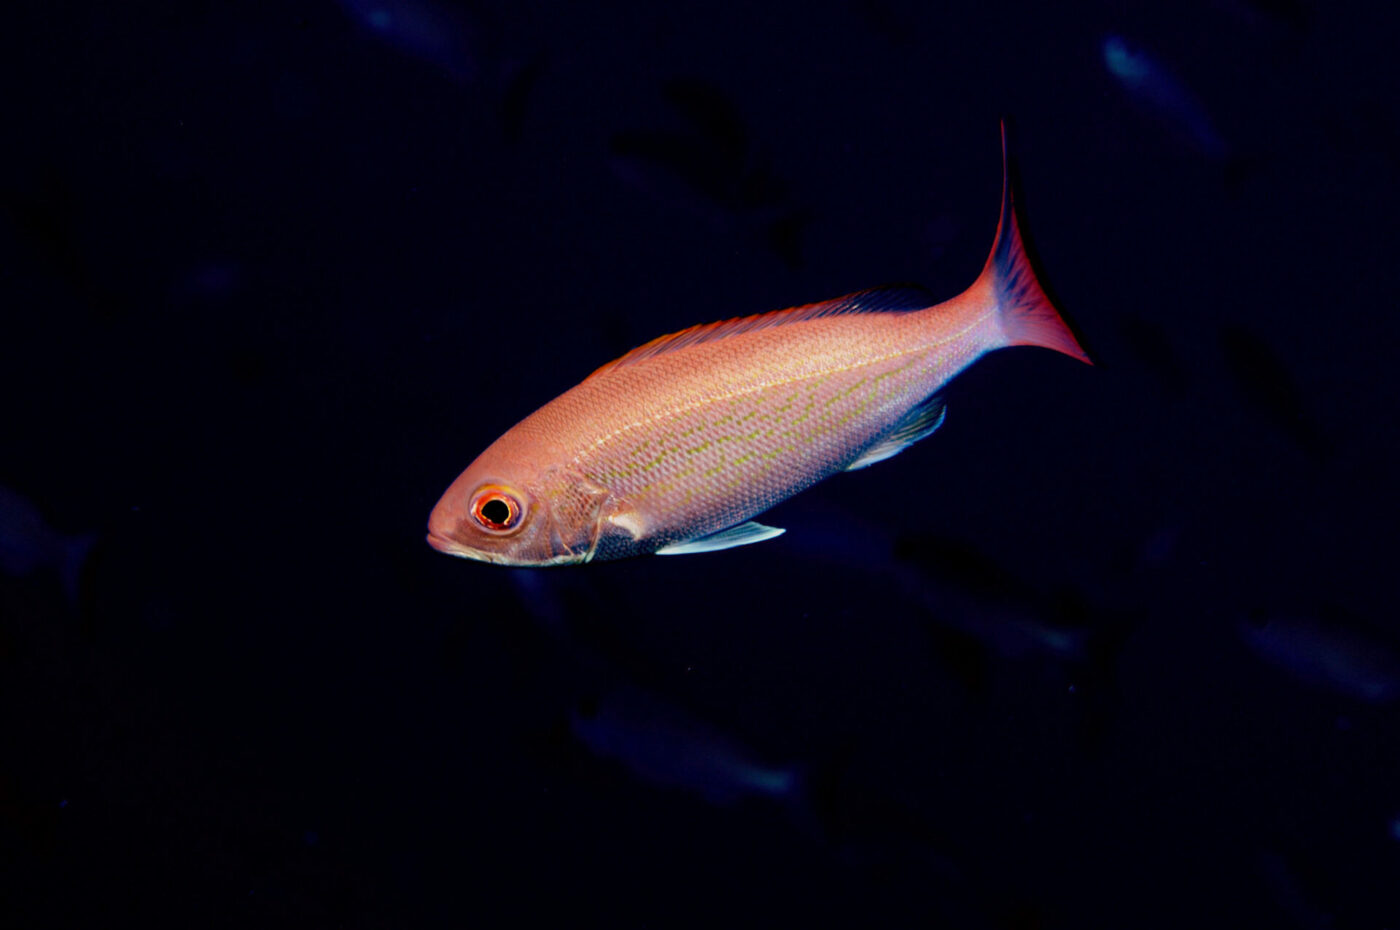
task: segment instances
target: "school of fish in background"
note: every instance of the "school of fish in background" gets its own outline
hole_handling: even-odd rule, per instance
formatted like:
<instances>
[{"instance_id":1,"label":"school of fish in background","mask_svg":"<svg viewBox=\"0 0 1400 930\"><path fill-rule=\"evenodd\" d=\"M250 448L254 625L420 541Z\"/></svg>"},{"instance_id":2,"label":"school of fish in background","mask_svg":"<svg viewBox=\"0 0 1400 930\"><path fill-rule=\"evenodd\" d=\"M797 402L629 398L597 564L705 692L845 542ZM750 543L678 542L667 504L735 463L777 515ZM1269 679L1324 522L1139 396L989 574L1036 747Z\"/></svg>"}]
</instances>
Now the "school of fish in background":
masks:
<instances>
[{"instance_id":1,"label":"school of fish in background","mask_svg":"<svg viewBox=\"0 0 1400 930\"><path fill-rule=\"evenodd\" d=\"M402 440L442 431L455 436L430 452L470 453L550 393L538 384L547 362L524 360L530 392L519 394L515 375L429 379L495 337L451 307L418 303L367 324L319 308L304 320L237 317L258 282L257 257L197 244L160 264L167 313L142 317L142 281L114 274L93 243L78 181L47 165L0 180L0 222L28 268L83 311L68 322L14 321L0 360L18 378L42 369L22 356L52 328L75 330L74 364L120 374L105 347L117 330L172 339L174 380L232 399L164 401L191 464L217 458L223 422L274 414L288 393L312 396L315 413L348 424L367 395L340 382L388 383L400 368L421 373L370 402L369 423L407 422L366 476L354 473L355 438L321 448L312 432L262 452L282 472L210 489L175 461L134 479L97 475L103 506L55 491L51 478L12 447L0 457L0 690L13 723L27 694L81 694L52 712L96 752L136 754L121 724L83 723L78 709L132 687L131 712L185 727L184 712L227 723L302 700L325 662L346 668L294 718L357 716L397 761L376 759L372 785L393 784L399 766L435 767L425 743L450 720L498 781L556 787L547 814L597 800L590 827L635 810L716 841L758 824L760 850L802 847L822 868L938 898L927 913L958 926L1060 926L1069 863L1038 872L1034 858L1134 765L1174 770L1181 794L1118 797L1119 828L1088 827L1107 845L1144 828L1143 870L1165 872L1186 840L1170 824L1210 819L1208 779L1189 770L1201 740L1257 737L1258 764L1213 760L1255 829L1234 881L1284 927L1369 926L1400 863L1400 760L1393 734L1400 688L1400 631L1388 585L1365 582L1393 559L1392 506L1370 490L1390 482L1393 387L1378 371L1392 327L1355 349L1356 384L1340 384L1342 338L1242 306L1213 307L1193 288L1193 268L1122 248L1118 278L1177 299L1181 316L1113 287L1074 293L1047 255L1041 261L1100 370L1075 373L1068 395L988 400L970 434L931 436L892 473L858 472L784 506L781 541L693 558L689 570L645 564L608 570L497 569L438 558L420 544L420 517L459 461L426 461ZM1222 96L1184 46L1109 23L1073 53L1092 80L1099 132L1229 204L1298 179L1292 151L1342 163L1394 198L1400 162L1400 118L1387 94L1362 87L1333 105L1301 92L1278 142L1246 115L1251 90ZM703 241L733 243L789 276L826 264L829 244L860 238L860 229L830 230L832 209L792 155L716 77L672 73L649 87L653 125L620 115L594 139L613 201ZM330 6L366 48L415 65L491 110L498 145L524 152L541 139L540 97L561 93L581 55L535 45L508 15L445 0L342 0ZM82 752L35 722L15 729L66 767L0 748L0 854L40 863L12 873L31 879L62 856L94 780ZM277 793L270 813L246 787L214 827L260 830L259 889L293 915L319 893L369 900L327 876L325 823L376 798L347 787L330 802ZM957 487L919 483L926 469L993 484L1017 480L1040 463L992 459L1019 404L1074 435L1057 448L1138 446L1117 459L1093 450L1062 487L1039 484L1024 524L958 520L980 508ZM707 319L659 319L571 267L557 293L581 302L540 356L577 340L597 362L659 332L779 305L747 293ZM1193 14L1276 56L1285 73L1328 20L1303 0L1196 3ZM920 259L950 280L946 262L985 246L980 214L943 211L935 183L908 198ZM1078 791L1034 824L1018 800L986 826L944 792L1016 791L1027 766L1055 764ZM199 648L202 610L230 650L201 653L203 667L176 678L204 695L188 712L131 680L130 669L181 661L181 648ZM1206 490L1174 469L1219 455L1191 424L1221 418L1246 440L1236 485ZM371 862L416 894L454 871L425 852L368 850L342 838L342 862ZM1028 184L1033 245L1073 254L1093 221L1063 230L1036 214L1054 183L1011 136L1012 154ZM1045 523L1102 520L1103 545L1064 574L1065 557L1034 551ZM120 803L179 790L205 757L152 739L142 750L166 763L168 783L123 783ZM851 16L899 54L912 54L913 15L884 0L863 0ZM1361 293L1386 315L1387 267L1365 261L1336 299L1348 315L1313 322L1336 330L1360 318ZM1142 490L1115 520L1108 504L1080 516L1097 470L1136 467ZM1304 547L1336 547L1354 520L1379 534L1342 574L1310 573ZM340 723L305 747L290 730L264 738L298 760L352 753L359 726ZM1100 395L1110 416L1135 403L1162 422L1116 440L1108 423L1083 423L1075 406ZM411 697L380 694L381 663L409 667L425 649L441 659ZM1318 752L1334 754L1303 786L1269 784L1264 801L1249 793L1253 770L1309 764ZM357 575L388 590L390 629L355 621ZM943 500L965 535L899 518L907 500ZM304 547L344 553L344 570L300 586ZM141 410L170 387L153 373L112 390ZM1205 723L1170 708L1198 685L1221 703ZM1352 816L1317 845L1322 793ZM222 545L221 523L238 531L269 522L257 549ZM165 435L137 418L91 440L122 449L126 434ZM1001 727L1025 740L978 759L979 734ZM973 149L959 164L983 162L990 143L953 138L925 157ZM179 145L167 141L139 156L179 175ZM276 100L294 113L312 93L289 78ZM485 660L510 687L461 684ZM377 706L409 711L421 700L427 723L380 718ZM970 398L1011 373L1011 361L958 393ZM255 670L270 662L266 692L221 664ZM529 725L509 730L490 721L497 701ZM1141 437L1162 433L1183 448L1176 462ZM447 774L423 775L427 796L451 797ZM932 769L920 754L931 738L949 751ZM1266 506L1273 492L1297 501L1282 515ZM975 114L989 141L1002 113ZM365 538L342 532L368 507ZM1240 276L1288 276L1288 269L1240 269ZM1020 383L1055 378L1048 361ZM807 590L801 606L766 595ZM1329 857L1354 848L1366 865ZM993 173L964 182L993 189ZM43 419L25 406L14 422Z\"/></svg>"}]
</instances>

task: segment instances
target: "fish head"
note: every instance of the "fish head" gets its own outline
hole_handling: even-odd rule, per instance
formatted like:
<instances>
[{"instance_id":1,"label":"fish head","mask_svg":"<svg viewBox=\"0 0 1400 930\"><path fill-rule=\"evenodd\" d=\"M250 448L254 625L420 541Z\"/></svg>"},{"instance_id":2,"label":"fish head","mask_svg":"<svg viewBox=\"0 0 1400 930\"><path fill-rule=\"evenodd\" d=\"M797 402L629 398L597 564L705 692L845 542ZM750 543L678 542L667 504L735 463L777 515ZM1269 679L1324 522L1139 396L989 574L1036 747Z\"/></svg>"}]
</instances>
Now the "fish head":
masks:
<instances>
[{"instance_id":1,"label":"fish head","mask_svg":"<svg viewBox=\"0 0 1400 930\"><path fill-rule=\"evenodd\" d=\"M448 488L429 516L427 543L445 554L508 566L535 567L581 563L593 557L600 528L600 514L608 494L571 469L552 465L540 466L533 457L512 454L506 436L480 456Z\"/></svg>"}]
</instances>

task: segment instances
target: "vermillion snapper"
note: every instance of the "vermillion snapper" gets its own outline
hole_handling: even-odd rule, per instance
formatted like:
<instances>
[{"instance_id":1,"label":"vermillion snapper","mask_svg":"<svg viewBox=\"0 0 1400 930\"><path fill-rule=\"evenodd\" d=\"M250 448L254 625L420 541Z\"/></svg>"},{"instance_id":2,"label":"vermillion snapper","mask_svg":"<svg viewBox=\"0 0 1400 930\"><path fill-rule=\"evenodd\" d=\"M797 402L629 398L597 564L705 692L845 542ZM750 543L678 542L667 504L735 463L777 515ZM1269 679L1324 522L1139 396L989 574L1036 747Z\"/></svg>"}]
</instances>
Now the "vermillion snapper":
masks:
<instances>
[{"instance_id":1,"label":"vermillion snapper","mask_svg":"<svg viewBox=\"0 0 1400 930\"><path fill-rule=\"evenodd\" d=\"M1006 174L1003 131L1003 200L996 238L982 273L967 291L940 304L916 287L875 288L821 303L702 325L660 337L609 363L517 424L483 452L449 487L430 515L428 543L444 553L505 565L544 566L641 555L703 552L764 541L784 532L750 519L834 473L858 469L889 458L938 429L946 412L938 390L985 353L1017 344L1042 346L1090 362L1035 278L1023 247Z\"/></svg>"}]
</instances>

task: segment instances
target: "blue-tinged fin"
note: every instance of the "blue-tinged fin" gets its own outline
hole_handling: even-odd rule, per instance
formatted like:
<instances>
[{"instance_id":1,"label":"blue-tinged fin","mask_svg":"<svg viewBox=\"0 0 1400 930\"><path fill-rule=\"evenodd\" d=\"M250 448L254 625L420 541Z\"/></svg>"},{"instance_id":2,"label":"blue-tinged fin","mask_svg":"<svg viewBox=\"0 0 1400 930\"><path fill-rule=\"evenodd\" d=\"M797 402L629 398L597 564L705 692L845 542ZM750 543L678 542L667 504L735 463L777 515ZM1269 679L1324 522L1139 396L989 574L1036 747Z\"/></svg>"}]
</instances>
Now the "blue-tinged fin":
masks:
<instances>
[{"instance_id":1,"label":"blue-tinged fin","mask_svg":"<svg viewBox=\"0 0 1400 930\"><path fill-rule=\"evenodd\" d=\"M669 545L657 550L657 555L676 555L715 551L761 542L784 534L784 529L771 527L750 521L704 536Z\"/></svg>"},{"instance_id":2,"label":"blue-tinged fin","mask_svg":"<svg viewBox=\"0 0 1400 930\"><path fill-rule=\"evenodd\" d=\"M1002 131L1003 166L1003 187L1002 206L996 235L990 254L979 278L967 292L966 297L980 293L997 308L999 320L1007 337L1006 345L1034 345L1056 350L1088 364L1092 363L1036 278L1020 232L1007 164L1005 126L1003 122Z\"/></svg>"},{"instance_id":3,"label":"blue-tinged fin","mask_svg":"<svg viewBox=\"0 0 1400 930\"><path fill-rule=\"evenodd\" d=\"M932 434L942 425L946 416L946 404L941 396L936 395L928 398L907 413L884 438L868 449L846 468L847 472L857 470L892 457L916 442Z\"/></svg>"},{"instance_id":4,"label":"blue-tinged fin","mask_svg":"<svg viewBox=\"0 0 1400 930\"><path fill-rule=\"evenodd\" d=\"M690 346L772 327L791 324L824 317L860 313L904 313L923 310L937 303L929 291L916 285L900 284L867 289L828 301L695 326L657 338L600 367L588 377L596 377L605 372L679 350Z\"/></svg>"}]
</instances>

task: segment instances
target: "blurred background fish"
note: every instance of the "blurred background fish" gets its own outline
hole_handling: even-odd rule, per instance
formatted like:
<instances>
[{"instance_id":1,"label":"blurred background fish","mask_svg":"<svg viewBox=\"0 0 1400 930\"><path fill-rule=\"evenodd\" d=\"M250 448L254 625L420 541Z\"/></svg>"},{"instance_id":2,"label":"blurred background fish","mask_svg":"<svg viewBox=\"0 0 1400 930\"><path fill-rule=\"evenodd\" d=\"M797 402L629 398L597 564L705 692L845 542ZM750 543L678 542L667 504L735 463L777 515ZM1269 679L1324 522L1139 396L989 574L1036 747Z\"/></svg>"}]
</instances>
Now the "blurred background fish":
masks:
<instances>
[{"instance_id":1,"label":"blurred background fish","mask_svg":"<svg viewBox=\"0 0 1400 930\"><path fill-rule=\"evenodd\" d=\"M530 45L528 35L513 27L511 18L486 3L469 0L337 0L363 36L425 66L456 87L474 91L496 102L498 123L506 143L517 144L523 140L527 121L540 80L548 71L548 55Z\"/></svg>"},{"instance_id":2,"label":"blurred background fish","mask_svg":"<svg viewBox=\"0 0 1400 930\"><path fill-rule=\"evenodd\" d=\"M1310 888L1304 876L1305 859L1301 857L1289 857L1280 851L1269 849L1257 851L1253 862L1256 874L1289 926L1304 930L1330 930L1336 926L1335 913L1322 907L1314 890ZM1308 872L1316 871L1309 867Z\"/></svg>"},{"instance_id":3,"label":"blurred background fish","mask_svg":"<svg viewBox=\"0 0 1400 930\"><path fill-rule=\"evenodd\" d=\"M496 51L489 45L488 24L482 9L471 5L440 0L338 0L353 21L368 35L427 63L449 79L462 84L494 79L492 54Z\"/></svg>"},{"instance_id":4,"label":"blurred background fish","mask_svg":"<svg viewBox=\"0 0 1400 930\"><path fill-rule=\"evenodd\" d=\"M971 877L959 863L962 854L929 814L899 798L878 780L879 765L857 736L823 736L821 741L795 744L785 737L777 749L772 733L751 732L729 711L701 706L707 676L693 669L671 670L625 631L647 623L647 606L589 574L513 568L507 571L529 624L544 634L540 640L516 624L510 631L541 665L526 674L543 690L556 694L562 708L563 727L542 729L526 741L552 767L571 772L600 796L638 796L638 788L725 810L772 819L845 866L878 871L899 868L923 869L922 881L940 883L950 909L981 905L967 897Z\"/></svg>"},{"instance_id":5,"label":"blurred background fish","mask_svg":"<svg viewBox=\"0 0 1400 930\"><path fill-rule=\"evenodd\" d=\"M799 803L803 792L801 773L796 766L775 764L761 759L750 749L697 716L656 695L630 685L621 685L594 699L582 702L569 712L570 731L595 755L621 763L635 776L654 785L696 793L712 804L727 805L749 796L787 803Z\"/></svg>"},{"instance_id":6,"label":"blurred background fish","mask_svg":"<svg viewBox=\"0 0 1400 930\"><path fill-rule=\"evenodd\" d=\"M1396 644L1394 631L1382 631L1347 611L1334 607L1324 607L1314 611L1254 609L1238 626L1239 636L1257 656L1308 686L1368 703L1391 703L1400 695L1400 647Z\"/></svg>"},{"instance_id":7,"label":"blurred background fish","mask_svg":"<svg viewBox=\"0 0 1400 930\"><path fill-rule=\"evenodd\" d=\"M53 529L33 503L13 489L0 485L0 571L15 577L25 577L42 572L51 573L60 583L70 602L76 602L83 568L98 538L96 533L64 534Z\"/></svg>"},{"instance_id":8,"label":"blurred background fish","mask_svg":"<svg viewBox=\"0 0 1400 930\"><path fill-rule=\"evenodd\" d=\"M1307 408L1305 395L1284 363L1261 336L1237 325L1225 325L1220 328L1218 337L1227 368L1242 399L1266 420L1280 430L1302 450L1318 460L1331 454L1330 444Z\"/></svg>"},{"instance_id":9,"label":"blurred background fish","mask_svg":"<svg viewBox=\"0 0 1400 930\"><path fill-rule=\"evenodd\" d=\"M973 640L994 655L1005 660L1033 659L1087 661L1096 648L1095 639L1103 635L1118 639L1132 626L1128 619L1091 605L1088 598L1067 586L1051 593L1009 571L970 543L925 533L901 533L869 523L850 511L829 505L808 507L789 518L791 532L784 542L788 556L817 564L840 565L860 576L865 584L878 583L888 587L926 613L936 626Z\"/></svg>"},{"instance_id":10,"label":"blurred background fish","mask_svg":"<svg viewBox=\"0 0 1400 930\"><path fill-rule=\"evenodd\" d=\"M1223 163L1233 155L1232 150L1203 104L1176 73L1142 47L1119 35L1109 34L1102 41L1103 63L1109 74L1141 110L1165 128L1172 137L1204 157Z\"/></svg>"},{"instance_id":11,"label":"blurred background fish","mask_svg":"<svg viewBox=\"0 0 1400 930\"><path fill-rule=\"evenodd\" d=\"M791 268L803 265L803 229L811 220L810 212L792 199L788 185L774 170L760 143L755 140L734 102L719 87L702 80L675 77L663 85L662 94L677 119L671 127L627 130L614 134L609 142L614 175L632 188L647 193L659 202L688 213L716 227L760 240Z\"/></svg>"},{"instance_id":12,"label":"blurred background fish","mask_svg":"<svg viewBox=\"0 0 1400 930\"><path fill-rule=\"evenodd\" d=\"M1252 28L1284 31L1292 38L1299 38L1306 34L1311 27L1312 13L1306 0L1214 0L1214 5Z\"/></svg>"}]
</instances>

